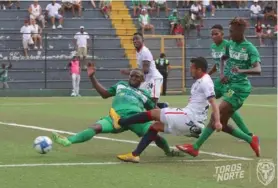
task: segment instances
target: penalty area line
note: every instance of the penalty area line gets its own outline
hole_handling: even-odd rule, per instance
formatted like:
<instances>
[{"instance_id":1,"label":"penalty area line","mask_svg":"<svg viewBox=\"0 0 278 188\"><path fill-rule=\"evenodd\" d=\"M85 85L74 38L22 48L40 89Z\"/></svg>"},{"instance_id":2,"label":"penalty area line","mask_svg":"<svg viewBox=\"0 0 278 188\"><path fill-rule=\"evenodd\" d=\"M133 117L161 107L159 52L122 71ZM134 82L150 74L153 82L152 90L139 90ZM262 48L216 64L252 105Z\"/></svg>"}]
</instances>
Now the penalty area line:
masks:
<instances>
[{"instance_id":1,"label":"penalty area line","mask_svg":"<svg viewBox=\"0 0 278 188\"><path fill-rule=\"evenodd\" d=\"M73 135L77 134L72 132L66 131L53 129L40 127L36 126L26 125L14 123L0 122L0 124L5 125L17 127L19 127L31 129L44 131L51 132L55 132L63 134ZM226 158L241 160L254 160L251 158L242 157L229 155L219 153L211 152L200 151L200 153L209 155L214 156ZM136 141L121 139L117 139L105 137L96 136L93 138L97 139L106 140L112 141L125 143L138 144L138 142ZM151 144L151 146L156 146L155 144ZM176 147L172 147L170 148L174 148Z\"/></svg>"},{"instance_id":2,"label":"penalty area line","mask_svg":"<svg viewBox=\"0 0 278 188\"><path fill-rule=\"evenodd\" d=\"M0 165L0 168L4 168L29 167L37 167L56 166L89 166L108 165L112 165L129 164L125 162L80 162L78 163L33 163L27 164L29 163L19 164L6 164ZM154 163L164 162L168 163L179 162L186 162L190 163L199 162L219 162L236 161L236 159L203 159L197 160L191 159L193 160L162 160L150 161L146 161L140 162L141 164Z\"/></svg>"}]
</instances>

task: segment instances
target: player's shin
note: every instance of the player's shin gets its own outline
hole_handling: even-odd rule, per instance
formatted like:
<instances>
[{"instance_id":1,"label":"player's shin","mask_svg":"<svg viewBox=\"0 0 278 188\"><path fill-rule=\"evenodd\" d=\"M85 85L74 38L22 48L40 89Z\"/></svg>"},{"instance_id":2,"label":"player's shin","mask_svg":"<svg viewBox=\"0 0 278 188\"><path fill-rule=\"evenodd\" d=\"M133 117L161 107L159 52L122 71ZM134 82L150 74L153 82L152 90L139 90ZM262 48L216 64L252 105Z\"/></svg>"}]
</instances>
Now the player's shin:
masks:
<instances>
[{"instance_id":1,"label":"player's shin","mask_svg":"<svg viewBox=\"0 0 278 188\"><path fill-rule=\"evenodd\" d=\"M119 125L124 126L128 126L134 124L141 123L145 123L153 120L152 116L151 115L151 111L147 111L145 112L139 113L135 115L131 116L128 118L121 118L118 122Z\"/></svg>"},{"instance_id":2,"label":"player's shin","mask_svg":"<svg viewBox=\"0 0 278 188\"><path fill-rule=\"evenodd\" d=\"M252 137L247 134L246 134L239 129L238 128L234 128L230 125L226 125L228 126L223 126L223 132L225 132L233 136L241 139L249 143L253 142L252 141Z\"/></svg>"},{"instance_id":3,"label":"player's shin","mask_svg":"<svg viewBox=\"0 0 278 188\"><path fill-rule=\"evenodd\" d=\"M76 135L68 137L68 139L72 144L85 142L89 140L95 136L96 135L96 131L92 128L89 128L85 130L76 134Z\"/></svg>"},{"instance_id":4,"label":"player's shin","mask_svg":"<svg viewBox=\"0 0 278 188\"><path fill-rule=\"evenodd\" d=\"M237 111L231 116L233 117L231 117L236 124L239 128L239 129L245 133L246 134L251 135L250 131L249 130L243 121L243 120L239 113Z\"/></svg>"},{"instance_id":5,"label":"player's shin","mask_svg":"<svg viewBox=\"0 0 278 188\"><path fill-rule=\"evenodd\" d=\"M140 155L149 145L152 141L156 140L158 132L151 127L147 133L143 136L136 149L132 152L133 156L140 156Z\"/></svg>"},{"instance_id":6,"label":"player's shin","mask_svg":"<svg viewBox=\"0 0 278 188\"><path fill-rule=\"evenodd\" d=\"M210 136L214 131L214 130L210 124L202 130L202 133L198 139L197 139L193 145L193 148L196 150L198 150L203 144Z\"/></svg>"},{"instance_id":7,"label":"player's shin","mask_svg":"<svg viewBox=\"0 0 278 188\"><path fill-rule=\"evenodd\" d=\"M171 152L169 145L166 139L158 135L157 136L155 140L155 144L165 152L165 154L167 154Z\"/></svg>"}]
</instances>

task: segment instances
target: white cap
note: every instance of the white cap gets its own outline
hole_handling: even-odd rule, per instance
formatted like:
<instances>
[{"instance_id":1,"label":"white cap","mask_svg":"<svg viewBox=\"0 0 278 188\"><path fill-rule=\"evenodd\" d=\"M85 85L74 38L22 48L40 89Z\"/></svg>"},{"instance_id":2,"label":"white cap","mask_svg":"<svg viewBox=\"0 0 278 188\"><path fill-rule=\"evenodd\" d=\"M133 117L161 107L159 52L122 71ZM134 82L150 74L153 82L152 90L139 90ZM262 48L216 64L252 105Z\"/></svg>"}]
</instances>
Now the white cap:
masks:
<instances>
[{"instance_id":1,"label":"white cap","mask_svg":"<svg viewBox=\"0 0 278 188\"><path fill-rule=\"evenodd\" d=\"M258 3L258 0L255 0L252 2L257 3Z\"/></svg>"},{"instance_id":2,"label":"white cap","mask_svg":"<svg viewBox=\"0 0 278 188\"><path fill-rule=\"evenodd\" d=\"M84 29L84 26L80 26L80 29Z\"/></svg>"}]
</instances>

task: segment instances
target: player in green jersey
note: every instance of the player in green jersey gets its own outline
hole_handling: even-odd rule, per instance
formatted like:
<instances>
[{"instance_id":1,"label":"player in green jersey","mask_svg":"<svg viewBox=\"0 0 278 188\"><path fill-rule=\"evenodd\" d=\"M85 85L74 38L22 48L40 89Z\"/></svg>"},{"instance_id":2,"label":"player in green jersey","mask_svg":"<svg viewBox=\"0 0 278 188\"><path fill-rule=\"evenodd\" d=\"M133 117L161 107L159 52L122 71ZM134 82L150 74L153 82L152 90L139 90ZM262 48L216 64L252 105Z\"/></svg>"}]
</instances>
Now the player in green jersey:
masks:
<instances>
[{"instance_id":1,"label":"player in green jersey","mask_svg":"<svg viewBox=\"0 0 278 188\"><path fill-rule=\"evenodd\" d=\"M3 86L1 87L4 89L8 89L9 87L8 82L7 84L8 80L8 70L12 68L12 64L10 63L9 65L3 64L1 65L0 70L0 82L1 82Z\"/></svg>"},{"instance_id":2,"label":"player in green jersey","mask_svg":"<svg viewBox=\"0 0 278 188\"><path fill-rule=\"evenodd\" d=\"M231 40L224 56L221 57L220 74L221 80L223 83L227 83L227 92L224 96L222 101L219 107L220 113L220 119L222 126L222 131L232 135L233 136L241 139L249 143L258 158L260 155L260 148L259 139L256 135L251 136L243 132L238 128L234 128L227 123L231 117L243 104L246 99L249 95L251 91L251 86L250 82L247 77L248 74L257 75L261 73L260 56L256 48L252 43L246 40L244 34L246 27L246 23L243 19L239 18L234 18L230 23L230 34ZM185 152L195 157L199 154L199 150L202 144L208 139L215 130L213 115L207 127L203 130L201 135L198 139L193 145L187 144L177 146L180 150ZM224 62L225 58L227 61L225 67L225 76L224 73Z\"/></svg>"},{"instance_id":3,"label":"player in green jersey","mask_svg":"<svg viewBox=\"0 0 278 188\"><path fill-rule=\"evenodd\" d=\"M144 74L139 70L132 70L130 74L128 82L121 81L116 84L108 89L105 89L97 80L94 75L96 70L94 66L90 64L88 64L87 72L93 86L100 95L104 99L114 96L112 103L112 108L116 110L120 114L124 117L127 117L136 113L145 111L145 109L151 109L155 108L155 104L152 99L149 93L145 90L139 89L140 84L144 81ZM91 127L73 136L65 137L54 132L52 134L53 140L57 143L64 146L69 146L73 144L80 143L87 141L94 137L96 134L103 133L118 133L130 130L140 137L141 137L147 132L150 127L152 123L138 124L128 128L115 129L113 125L110 115L102 118L98 121ZM158 135L155 140L156 145L162 149L166 155L170 156L179 155L179 152L175 150L170 150L169 146L166 140L162 137Z\"/></svg>"},{"instance_id":4,"label":"player in green jersey","mask_svg":"<svg viewBox=\"0 0 278 188\"><path fill-rule=\"evenodd\" d=\"M224 35L223 28L221 25L217 24L211 28L211 35L212 39L214 42L211 46L211 53L214 63L213 67L212 68L208 73L210 75L214 74L216 72L220 73L220 60L222 56L226 54L226 50L228 47L228 41L224 39ZM227 91L227 85L222 83L220 77L219 77L214 80L214 86L216 97L217 99L224 96L224 95ZM236 112L231 117L236 124L243 132L247 134L252 135L247 127L243 121L243 120L238 111L234 111Z\"/></svg>"}]
</instances>

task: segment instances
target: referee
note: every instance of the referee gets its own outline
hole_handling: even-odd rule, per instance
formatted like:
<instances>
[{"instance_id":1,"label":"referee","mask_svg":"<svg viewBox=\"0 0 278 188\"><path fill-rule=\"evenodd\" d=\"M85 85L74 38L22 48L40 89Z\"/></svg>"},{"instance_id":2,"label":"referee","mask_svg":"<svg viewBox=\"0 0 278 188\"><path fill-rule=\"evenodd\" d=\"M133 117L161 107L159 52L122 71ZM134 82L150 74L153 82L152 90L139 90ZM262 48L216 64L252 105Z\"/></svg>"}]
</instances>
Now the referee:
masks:
<instances>
[{"instance_id":1,"label":"referee","mask_svg":"<svg viewBox=\"0 0 278 188\"><path fill-rule=\"evenodd\" d=\"M166 57L164 53L161 53L160 56L160 58L155 60L156 67L159 71L163 77L163 84L162 95L166 96L167 85L167 81L168 73L170 69L170 64L168 59L166 59Z\"/></svg>"}]
</instances>

